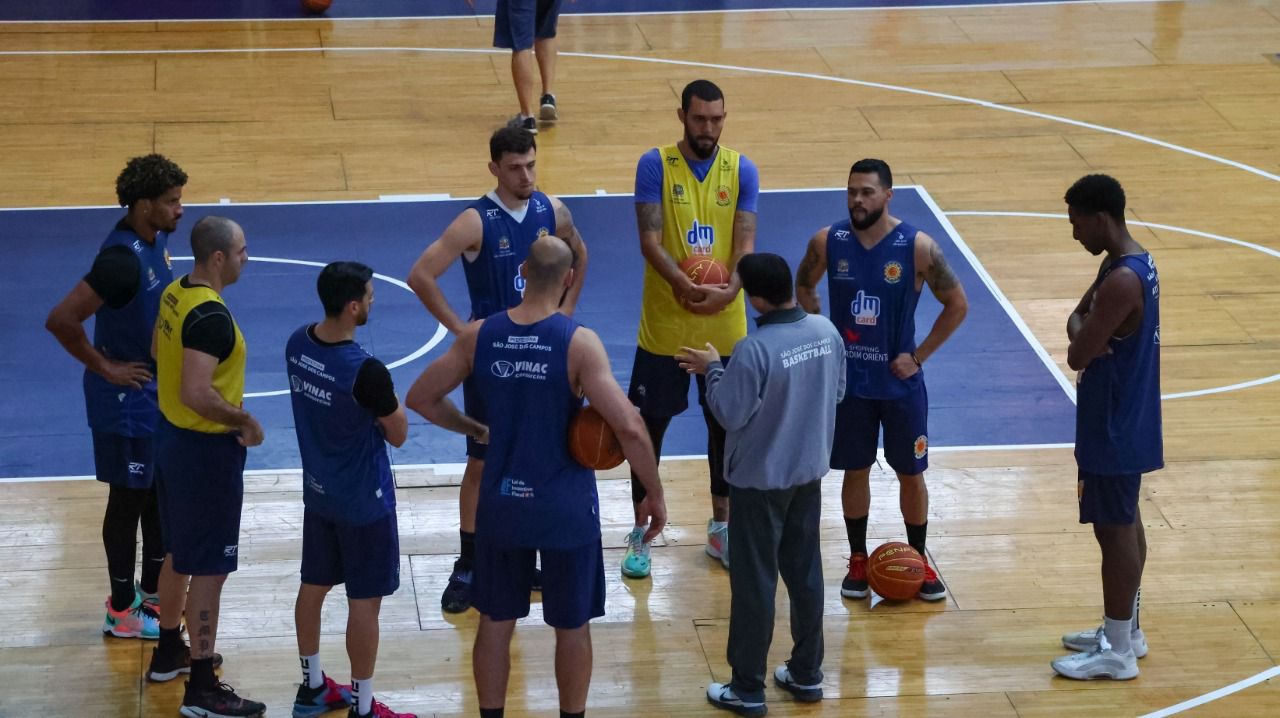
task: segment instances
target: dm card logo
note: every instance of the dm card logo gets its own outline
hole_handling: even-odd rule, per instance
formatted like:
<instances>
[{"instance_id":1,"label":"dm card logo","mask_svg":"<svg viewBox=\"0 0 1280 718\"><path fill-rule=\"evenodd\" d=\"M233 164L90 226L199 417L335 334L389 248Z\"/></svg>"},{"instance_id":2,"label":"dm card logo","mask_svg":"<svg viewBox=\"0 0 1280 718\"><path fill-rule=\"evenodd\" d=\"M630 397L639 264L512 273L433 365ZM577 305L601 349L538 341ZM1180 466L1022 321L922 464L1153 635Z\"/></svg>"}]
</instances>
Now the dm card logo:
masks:
<instances>
[{"instance_id":1,"label":"dm card logo","mask_svg":"<svg viewBox=\"0 0 1280 718\"><path fill-rule=\"evenodd\" d=\"M725 185L720 185L717 190L716 199L717 206L729 206L731 195L729 187Z\"/></svg>"},{"instance_id":2,"label":"dm card logo","mask_svg":"<svg viewBox=\"0 0 1280 718\"><path fill-rule=\"evenodd\" d=\"M884 265L883 272L884 280L889 284L896 284L901 280L903 272L902 265L895 261L891 261Z\"/></svg>"},{"instance_id":3,"label":"dm card logo","mask_svg":"<svg viewBox=\"0 0 1280 718\"><path fill-rule=\"evenodd\" d=\"M913 446L913 455L918 460L922 459L928 454L928 440L926 435L920 435L915 440Z\"/></svg>"},{"instance_id":4,"label":"dm card logo","mask_svg":"<svg viewBox=\"0 0 1280 718\"><path fill-rule=\"evenodd\" d=\"M715 234L713 226L700 223L694 218L691 229L686 234L686 241L690 248L692 253L696 255L710 255L715 241Z\"/></svg>"},{"instance_id":5,"label":"dm card logo","mask_svg":"<svg viewBox=\"0 0 1280 718\"><path fill-rule=\"evenodd\" d=\"M878 297L867 295L860 289L851 303L850 309L857 325L876 326L878 317L880 313L881 301Z\"/></svg>"}]
</instances>

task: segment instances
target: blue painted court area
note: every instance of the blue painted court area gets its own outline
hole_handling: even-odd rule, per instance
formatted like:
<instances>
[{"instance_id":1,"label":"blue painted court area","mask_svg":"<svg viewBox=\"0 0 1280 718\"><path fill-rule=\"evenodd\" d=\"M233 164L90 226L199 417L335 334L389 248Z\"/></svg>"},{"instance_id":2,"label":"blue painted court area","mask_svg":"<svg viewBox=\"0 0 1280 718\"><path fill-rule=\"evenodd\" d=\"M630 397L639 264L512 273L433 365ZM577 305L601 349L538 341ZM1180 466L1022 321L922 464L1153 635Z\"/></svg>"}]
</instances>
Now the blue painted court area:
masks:
<instances>
[{"instance_id":1,"label":"blue painted court area","mask_svg":"<svg viewBox=\"0 0 1280 718\"><path fill-rule=\"evenodd\" d=\"M243 330L249 350L246 392L282 392L276 395L246 398L246 407L263 423L268 440L249 452L249 468L296 468L299 464L285 379L283 350L287 337L298 326L322 318L314 286L318 267L267 260L326 262L342 259L360 260L384 275L402 279L423 249L470 200L439 201L189 206L170 247L173 257L188 256L190 227L203 215L215 213L231 217L245 227L251 260L240 280L224 294ZM6 337L0 375L6 398L0 405L0 477L91 475L91 445L80 388L82 369L42 327L46 312L87 272L99 243L123 212L117 208L0 210L0 236L8 260L0 290L0 336ZM1071 442L1074 408L1062 388L967 261L917 188L897 188L892 210L939 240L969 294L971 309L965 324L927 367L931 412L931 442L935 447ZM630 195L565 198L590 248L590 268L576 318L599 332L609 352L618 381L627 388L634 353L643 270ZM844 189L766 192L761 194L758 249L782 254L795 267L815 229L846 215ZM387 364L413 354L431 340L439 327L412 293L387 281L378 281L372 318L357 339ZM392 455L396 464L452 463L463 460L463 440L418 420L412 426L408 443ZM665 455L705 454L705 428L691 390L691 410L675 420L664 444ZM449 337L425 355L391 371L401 397L429 361L445 351ZM441 280L448 299L464 313L468 305L461 267L455 265ZM940 307L925 291L918 318L919 335L926 333ZM175 259L175 273L182 274L191 263Z\"/></svg>"},{"instance_id":2,"label":"blue painted court area","mask_svg":"<svg viewBox=\"0 0 1280 718\"><path fill-rule=\"evenodd\" d=\"M297 19L313 16L303 10L297 0L241 0L237 2L211 2L207 0L65 0L57 2L26 2L18 0L0 0L0 21L96 21ZM997 4L999 0L590 0L589 0L563 0L562 15L697 12L785 9L882 8L981 5ZM332 19L373 18L466 17L493 16L497 0L335 0L324 16ZM1009 4L1033 4L1063 0L1017 0Z\"/></svg>"}]
</instances>

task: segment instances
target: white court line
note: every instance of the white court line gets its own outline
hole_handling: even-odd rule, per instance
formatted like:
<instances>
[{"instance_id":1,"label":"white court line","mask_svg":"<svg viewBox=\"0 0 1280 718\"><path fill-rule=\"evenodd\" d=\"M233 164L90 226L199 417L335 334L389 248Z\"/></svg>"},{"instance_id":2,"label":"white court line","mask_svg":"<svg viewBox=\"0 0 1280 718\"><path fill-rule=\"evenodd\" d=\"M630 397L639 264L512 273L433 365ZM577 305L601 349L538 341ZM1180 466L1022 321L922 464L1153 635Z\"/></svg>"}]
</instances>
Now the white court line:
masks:
<instances>
[{"instance_id":1,"label":"white court line","mask_svg":"<svg viewBox=\"0 0 1280 718\"><path fill-rule=\"evenodd\" d=\"M438 324L437 329L431 338L411 354L386 365L388 369L393 369L411 362L424 355L441 342L448 333L443 324ZM256 256L251 256L250 261L317 267L324 267L327 263L314 261ZM373 277L404 289L412 294L413 290L402 280L374 272ZM248 392L244 394L244 398L252 398L278 396L286 395L290 393L289 389L258 392ZM187 256L179 256L170 258L176 261L193 261L193 257Z\"/></svg>"},{"instance_id":2,"label":"white court line","mask_svg":"<svg viewBox=\"0 0 1280 718\"><path fill-rule=\"evenodd\" d=\"M1126 138L1160 147L1241 170L1272 181L1280 182L1280 175L1240 162L1125 130L968 97L902 86L813 73L650 57L578 52L559 52L561 57L570 57L691 67L816 80L935 98L1060 123ZM138 50L74 50L0 51L0 56L72 56L224 54L329 52L333 53L380 52L445 53L505 55L507 50L465 48L389 47L345 47L277 48L218 48L171 50L160 49Z\"/></svg>"},{"instance_id":3,"label":"white court line","mask_svg":"<svg viewBox=\"0 0 1280 718\"><path fill-rule=\"evenodd\" d=\"M994 451L998 452L1028 450L1044 450L1071 449L1075 445L1070 443L1047 443L1043 444L972 446L929 446L930 453L971 452ZM392 470L433 470L442 475L460 474L465 468L465 463L431 463L426 464L392 464ZM0 484L15 483L31 483L73 481L88 481L97 480L95 475L77 475L73 476L12 477L0 478ZM298 467L286 469L253 469L244 471L245 476L255 476L302 472ZM697 455L665 455L660 458L664 461L704 460L708 457L704 454ZM880 451L879 458L883 461L883 455Z\"/></svg>"},{"instance_id":4,"label":"white court line","mask_svg":"<svg viewBox=\"0 0 1280 718\"><path fill-rule=\"evenodd\" d=\"M1261 245L1212 233L1157 223L1127 220L1128 224L1161 229L1227 243L1254 250L1276 258L1280 258L1280 251ZM1272 383L1280 380L1280 372L1264 377L1219 387L1165 394L1160 398L1167 400L1195 397L1228 392ZM954 211L946 214L954 216L1018 217L1052 219L1067 219L1068 215L1059 213L1022 212Z\"/></svg>"},{"instance_id":5,"label":"white court line","mask_svg":"<svg viewBox=\"0 0 1280 718\"><path fill-rule=\"evenodd\" d=\"M1280 666L1276 666L1233 684L1172 706L1140 716L1140 718L1164 718L1224 697L1275 677L1280 676Z\"/></svg>"},{"instance_id":6,"label":"white court line","mask_svg":"<svg viewBox=\"0 0 1280 718\"><path fill-rule=\"evenodd\" d=\"M1075 388L1033 333L1012 304L961 236L959 232L925 189L921 186L917 191L942 225L951 236L955 244L973 268L988 290L1005 311L1024 338L1073 404L1077 401Z\"/></svg>"},{"instance_id":7,"label":"white court line","mask_svg":"<svg viewBox=\"0 0 1280 718\"><path fill-rule=\"evenodd\" d=\"M561 12L560 17L621 17L638 16L816 12L853 12L919 10L951 10L1074 5L1151 4L1174 0L1046 0L1042 2L1028 1L992 2L972 4L961 3L906 6L806 7L687 10L609 12ZM294 18L193 18L90 20L0 20L0 25L46 24L51 25L70 24L209 23L247 22L305 22L314 21L337 22L400 21L436 21L490 19L495 16L486 14L443 16L368 16L354 17L302 16Z\"/></svg>"}]
</instances>

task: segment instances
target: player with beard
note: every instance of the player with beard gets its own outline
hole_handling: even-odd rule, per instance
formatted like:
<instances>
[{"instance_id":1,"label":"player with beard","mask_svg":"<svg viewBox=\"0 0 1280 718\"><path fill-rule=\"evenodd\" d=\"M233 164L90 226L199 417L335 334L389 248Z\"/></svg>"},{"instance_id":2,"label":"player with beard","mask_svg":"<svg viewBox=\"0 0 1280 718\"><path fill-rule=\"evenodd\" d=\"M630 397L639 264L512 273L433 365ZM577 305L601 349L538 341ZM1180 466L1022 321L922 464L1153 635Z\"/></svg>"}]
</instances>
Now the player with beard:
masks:
<instances>
[{"instance_id":1,"label":"player with beard","mask_svg":"<svg viewBox=\"0 0 1280 718\"><path fill-rule=\"evenodd\" d=\"M822 312L815 284L826 272L831 303L831 319L844 336L848 375L846 397L838 406L831 467L844 470L842 502L851 556L841 592L848 599L868 596L866 535L870 504L869 469L875 463L880 427L884 429L884 454L900 483L900 503L909 544L926 559L925 578L918 595L925 600L943 600L947 591L925 555L929 498L923 474L928 465L927 396L922 366L960 326L967 312L967 296L936 242L926 234L887 213L893 193L891 169L880 159L863 159L852 165L848 181L848 219L820 229L812 238L797 272L796 293L800 304L811 313ZM943 309L925 339L916 345L914 316L921 288L926 282Z\"/></svg>"},{"instance_id":2,"label":"player with beard","mask_svg":"<svg viewBox=\"0 0 1280 718\"><path fill-rule=\"evenodd\" d=\"M517 127L505 127L491 134L489 171L497 180L497 187L469 205L421 255L409 274L408 283L431 314L456 337L469 322L475 322L520 304L526 282L519 269L535 239L551 233L566 240L575 255L574 279L564 296L559 310L570 317L583 287L587 264L587 251L568 208L558 199L536 190L536 143L533 135ZM441 599L443 610L455 614L469 609L475 548L475 520L480 478L483 472L486 446L470 436L466 437L467 461L460 490L460 523L461 557L456 561ZM460 259L464 268L471 306L467 321L449 305L437 279ZM463 382L464 412L484 423L488 416L472 381Z\"/></svg>"},{"instance_id":3,"label":"player with beard","mask_svg":"<svg viewBox=\"0 0 1280 718\"><path fill-rule=\"evenodd\" d=\"M662 440L672 418L688 407L689 377L674 357L684 347L712 344L727 363L734 344L746 335L745 303L741 293L741 281L735 270L739 258L754 251L759 181L757 168L746 156L718 144L726 116L724 94L714 83L698 79L684 88L677 116L683 126L683 139L674 144L652 149L641 157L636 171L635 202L642 256L646 259L640 324L629 395L644 419L656 454L661 455ZM708 523L706 552L728 567L729 484L725 481L724 462L725 431L706 407L705 377L697 376L698 395L708 433L708 453L713 514ZM621 572L636 579L650 575L650 553L643 525L636 525L629 535ZM697 285L679 268L682 261L695 256L712 258L730 269L730 282L722 285ZM638 508L647 494L636 476L632 475L633 504Z\"/></svg>"}]
</instances>

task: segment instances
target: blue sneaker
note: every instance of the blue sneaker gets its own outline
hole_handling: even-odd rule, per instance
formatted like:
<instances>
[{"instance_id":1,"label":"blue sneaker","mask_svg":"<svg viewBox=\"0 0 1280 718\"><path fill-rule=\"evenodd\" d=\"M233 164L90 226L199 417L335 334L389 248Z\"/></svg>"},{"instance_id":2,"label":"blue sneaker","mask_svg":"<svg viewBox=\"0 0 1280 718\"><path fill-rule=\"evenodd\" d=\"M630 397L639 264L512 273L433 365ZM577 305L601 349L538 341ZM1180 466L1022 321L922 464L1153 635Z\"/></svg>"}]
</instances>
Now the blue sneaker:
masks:
<instances>
[{"instance_id":1,"label":"blue sneaker","mask_svg":"<svg viewBox=\"0 0 1280 718\"><path fill-rule=\"evenodd\" d=\"M305 685L299 685L292 711L293 718L314 718L328 712L353 705L353 699L350 685L341 685L326 675L323 675L323 683L318 688L311 688Z\"/></svg>"},{"instance_id":2,"label":"blue sneaker","mask_svg":"<svg viewBox=\"0 0 1280 718\"><path fill-rule=\"evenodd\" d=\"M630 578L644 578L650 576L650 544L643 539L645 527L634 527L632 531L626 536L627 550L621 565L621 570L623 575Z\"/></svg>"}]
</instances>

